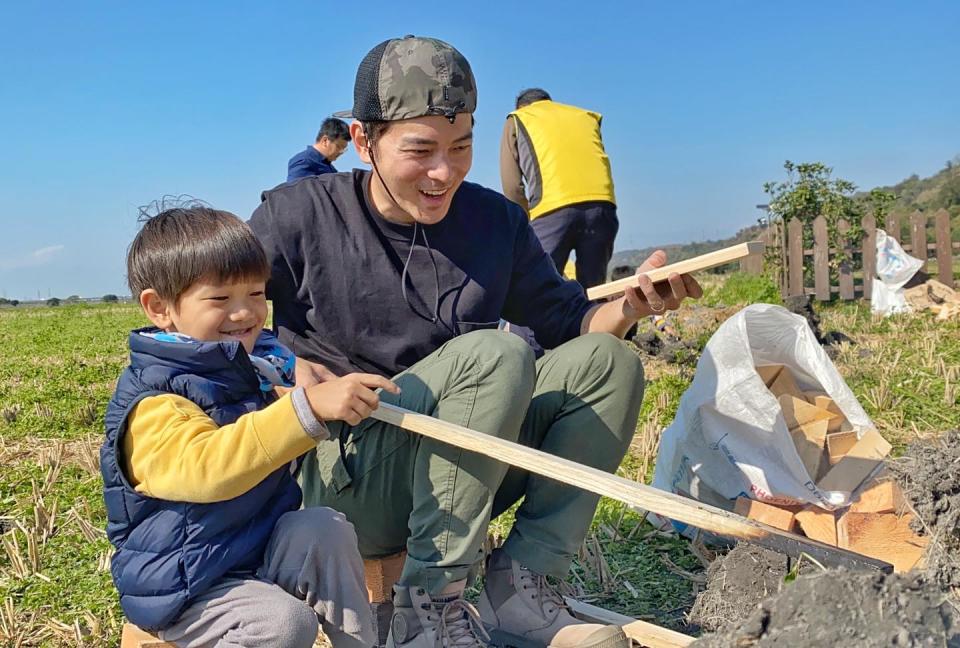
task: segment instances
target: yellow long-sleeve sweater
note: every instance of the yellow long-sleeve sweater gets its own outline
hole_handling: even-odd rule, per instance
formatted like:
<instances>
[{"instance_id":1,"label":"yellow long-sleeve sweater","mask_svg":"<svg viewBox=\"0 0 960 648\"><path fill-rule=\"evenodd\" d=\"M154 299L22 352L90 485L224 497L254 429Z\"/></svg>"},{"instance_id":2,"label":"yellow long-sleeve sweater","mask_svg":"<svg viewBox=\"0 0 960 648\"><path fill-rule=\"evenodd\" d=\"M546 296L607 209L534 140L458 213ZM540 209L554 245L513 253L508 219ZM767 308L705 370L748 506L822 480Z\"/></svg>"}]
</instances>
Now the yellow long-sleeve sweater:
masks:
<instances>
[{"instance_id":1,"label":"yellow long-sleeve sweater","mask_svg":"<svg viewBox=\"0 0 960 648\"><path fill-rule=\"evenodd\" d=\"M229 500L251 489L272 472L315 447L316 441L307 434L298 418L289 393L262 410L240 416L233 424L219 426L195 403L178 395L164 394L143 399L129 415L127 431L122 440L125 474L136 491L144 495L171 501L206 503Z\"/></svg>"}]
</instances>

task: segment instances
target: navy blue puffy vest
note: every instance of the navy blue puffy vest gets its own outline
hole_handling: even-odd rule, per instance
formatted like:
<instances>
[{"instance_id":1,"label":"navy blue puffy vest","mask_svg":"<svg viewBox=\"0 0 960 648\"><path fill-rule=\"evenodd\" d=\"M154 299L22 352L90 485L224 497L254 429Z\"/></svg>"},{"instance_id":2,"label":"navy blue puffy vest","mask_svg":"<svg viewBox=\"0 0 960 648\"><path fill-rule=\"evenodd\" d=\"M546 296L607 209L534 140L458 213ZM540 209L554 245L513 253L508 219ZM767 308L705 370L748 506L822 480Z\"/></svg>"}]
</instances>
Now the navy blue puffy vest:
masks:
<instances>
[{"instance_id":1,"label":"navy blue puffy vest","mask_svg":"<svg viewBox=\"0 0 960 648\"><path fill-rule=\"evenodd\" d=\"M220 426L234 422L241 415L264 408L269 401L259 387L259 379L240 342L163 343L134 331L130 335L131 363L121 376L106 413L106 438L100 453L107 517L107 534L116 549L112 562L112 573L124 613L131 622L152 632L171 626L191 600L229 572L252 572L261 564L266 545L279 516L300 507L302 495L288 465L276 470L251 490L231 500L209 504L198 504L160 500L138 494L129 484L122 471L121 440L126 430L128 414L142 398L160 394L176 394L195 402Z\"/></svg>"}]
</instances>

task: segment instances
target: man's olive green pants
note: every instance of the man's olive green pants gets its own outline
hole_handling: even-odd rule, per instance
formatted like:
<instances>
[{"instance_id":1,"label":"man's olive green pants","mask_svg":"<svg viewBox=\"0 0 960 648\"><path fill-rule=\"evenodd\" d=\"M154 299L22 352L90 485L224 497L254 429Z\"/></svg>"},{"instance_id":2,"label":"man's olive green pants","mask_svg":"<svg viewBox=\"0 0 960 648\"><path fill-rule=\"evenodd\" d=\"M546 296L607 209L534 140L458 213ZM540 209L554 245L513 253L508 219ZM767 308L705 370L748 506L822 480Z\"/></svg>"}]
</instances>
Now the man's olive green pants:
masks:
<instances>
[{"instance_id":1,"label":"man's olive green pants","mask_svg":"<svg viewBox=\"0 0 960 648\"><path fill-rule=\"evenodd\" d=\"M511 557L537 573L563 577L586 534L598 501L597 496L418 435L369 418L358 426L330 423L331 437L306 456L301 472L305 506L328 506L343 512L356 529L363 557L387 556L406 549L408 554L400 583L425 587L434 595L451 582L463 579L479 559L489 520L523 498L505 548ZM610 472L618 468L634 434L643 394L643 372L640 360L621 340L602 332L581 336L551 351L536 361L529 346L514 334L484 330L456 337L394 379L403 391L399 396L382 393L381 400Z\"/></svg>"}]
</instances>

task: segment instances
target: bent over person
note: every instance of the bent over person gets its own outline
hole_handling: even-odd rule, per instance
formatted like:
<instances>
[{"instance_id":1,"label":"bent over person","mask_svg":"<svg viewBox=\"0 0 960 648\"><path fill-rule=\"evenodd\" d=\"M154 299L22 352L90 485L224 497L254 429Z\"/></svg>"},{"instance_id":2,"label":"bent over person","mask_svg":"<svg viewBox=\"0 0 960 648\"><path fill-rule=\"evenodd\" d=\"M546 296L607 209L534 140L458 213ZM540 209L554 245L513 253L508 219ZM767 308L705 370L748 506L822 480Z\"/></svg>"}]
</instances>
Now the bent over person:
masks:
<instances>
[{"instance_id":1,"label":"bent over person","mask_svg":"<svg viewBox=\"0 0 960 648\"><path fill-rule=\"evenodd\" d=\"M522 91L516 101L516 110L508 115L501 140L500 167L504 194L526 210L539 240L560 271L564 268L572 251L576 251L576 278L585 289L604 282L619 225L610 163L601 136L601 114L553 101L547 92L537 87Z\"/></svg>"},{"instance_id":2,"label":"bent over person","mask_svg":"<svg viewBox=\"0 0 960 648\"><path fill-rule=\"evenodd\" d=\"M361 62L355 82L351 135L360 159L373 168L312 178L266 192L250 223L266 248L273 273L268 287L278 336L297 353L297 384L310 384L359 370L392 378L402 392L380 394L383 401L612 472L618 467L634 433L643 392L643 370L637 357L618 338L640 317L670 308L701 290L692 277L675 275L657 288L644 278L641 289L602 305L591 305L577 283L564 280L538 242L523 210L495 191L464 181L472 162L472 126L478 91L468 62L456 49L439 40L409 36L377 44ZM511 646L569 648L625 648L629 643L620 628L581 623L570 614L546 577L564 578L589 526L599 497L370 419L358 425L328 422L331 437L306 456L300 478L307 506L328 506L343 512L356 528L361 554L373 558L408 551L395 594L388 646L398 648ZM491 553L478 612L462 598L470 570L482 557L481 547L490 519L523 497L514 526L503 547ZM554 349L538 361L521 338L496 330L501 317L528 326ZM666 263L660 252L643 269Z\"/></svg>"}]
</instances>

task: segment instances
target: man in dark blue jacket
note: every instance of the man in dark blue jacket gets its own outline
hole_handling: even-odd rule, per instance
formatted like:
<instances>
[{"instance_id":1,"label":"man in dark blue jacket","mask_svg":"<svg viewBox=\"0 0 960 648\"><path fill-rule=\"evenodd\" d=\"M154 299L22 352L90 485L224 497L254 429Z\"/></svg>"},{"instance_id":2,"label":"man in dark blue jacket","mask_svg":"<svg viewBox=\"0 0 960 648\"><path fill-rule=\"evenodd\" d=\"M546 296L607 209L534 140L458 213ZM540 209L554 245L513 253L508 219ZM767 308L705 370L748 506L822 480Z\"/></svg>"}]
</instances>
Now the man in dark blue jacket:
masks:
<instances>
[{"instance_id":1,"label":"man in dark blue jacket","mask_svg":"<svg viewBox=\"0 0 960 648\"><path fill-rule=\"evenodd\" d=\"M287 182L291 182L300 178L338 172L332 163L341 156L351 139L347 123L335 117L331 117L324 120L314 143L295 155L289 160Z\"/></svg>"}]
</instances>

